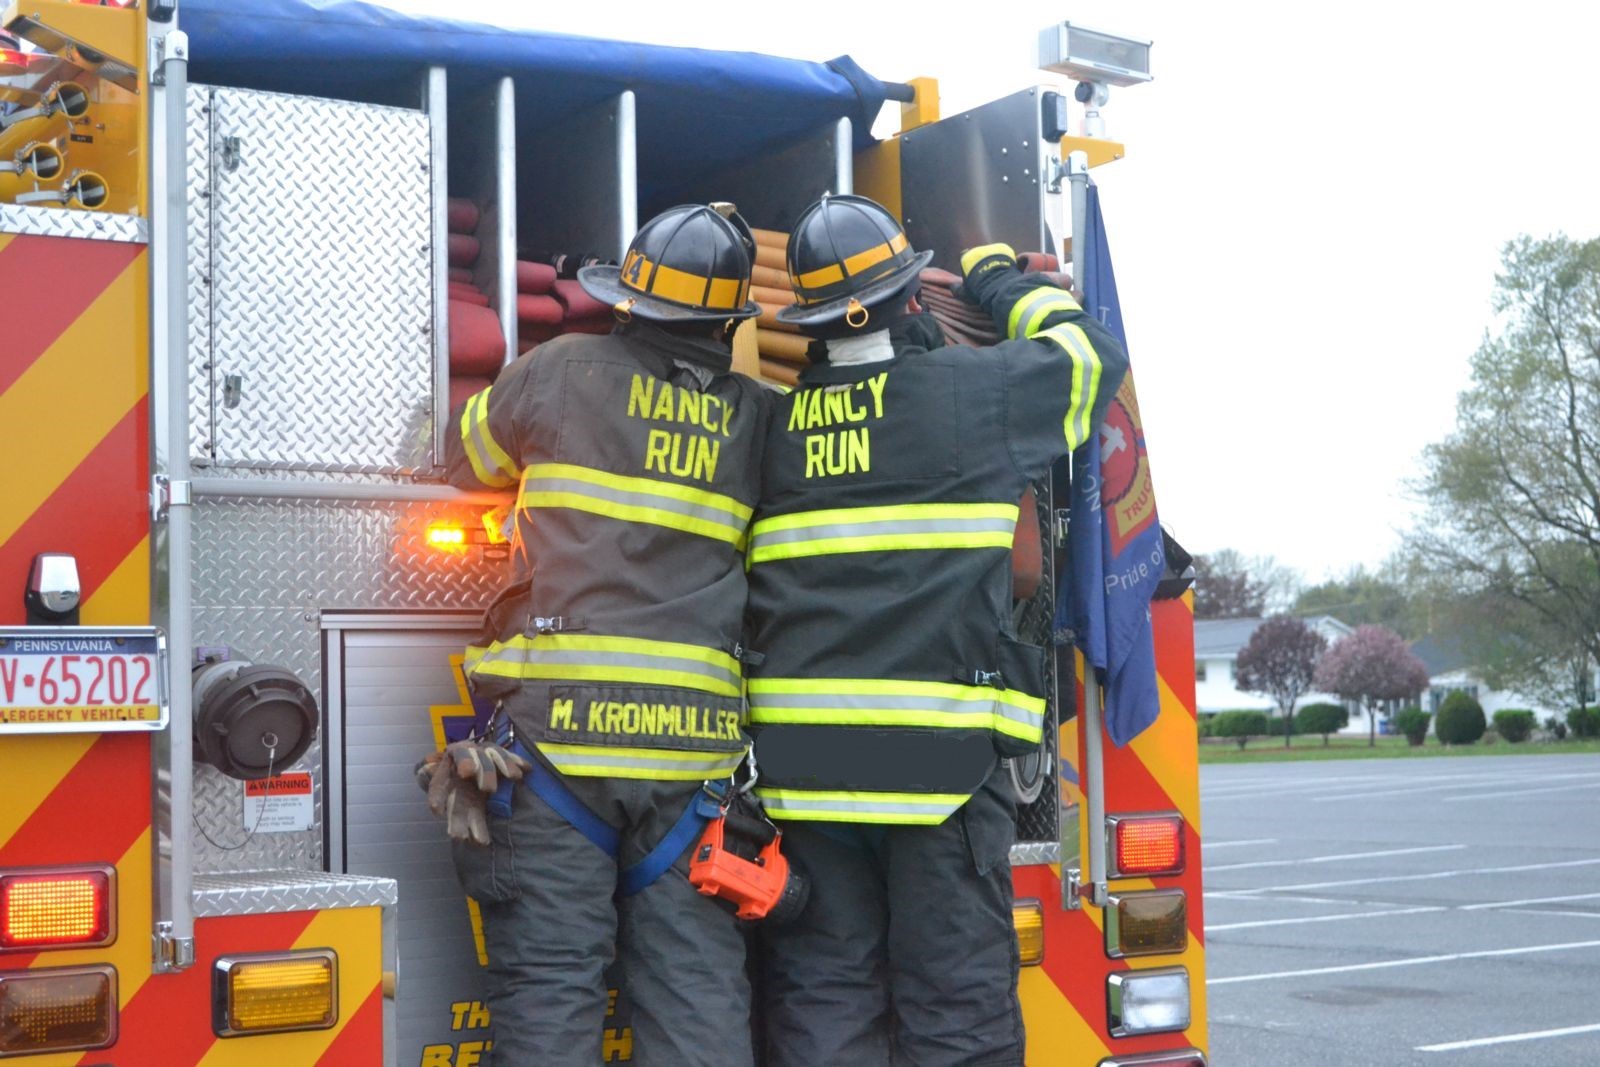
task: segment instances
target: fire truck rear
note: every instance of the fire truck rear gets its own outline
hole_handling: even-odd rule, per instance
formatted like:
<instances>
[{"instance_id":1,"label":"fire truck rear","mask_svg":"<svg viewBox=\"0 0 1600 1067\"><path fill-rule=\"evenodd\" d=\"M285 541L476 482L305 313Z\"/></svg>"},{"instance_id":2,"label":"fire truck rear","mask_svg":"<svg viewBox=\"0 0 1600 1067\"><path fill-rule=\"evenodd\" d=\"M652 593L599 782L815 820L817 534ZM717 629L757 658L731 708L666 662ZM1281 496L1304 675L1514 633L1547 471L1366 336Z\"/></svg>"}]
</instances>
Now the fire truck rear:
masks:
<instances>
[{"instance_id":1,"label":"fire truck rear","mask_svg":"<svg viewBox=\"0 0 1600 1067\"><path fill-rule=\"evenodd\" d=\"M37 1065L391 1064L472 1067L493 1045L476 908L456 884L443 835L412 781L412 764L470 727L472 711L459 663L503 567L505 499L454 492L439 477L451 403L548 331L583 328L569 303L539 333L519 313L518 258L562 264L619 257L639 220L673 203L733 199L755 227L778 232L821 192L861 192L883 202L943 267L976 238L1068 255L1092 167L1122 156L1121 145L1068 132L1068 90L1040 85L941 120L935 82L883 83L854 66L588 40L409 17L367 3L30 0L0 15L0 434L10 458L0 517L0 1057ZM1191 600L1176 574L1152 607L1161 702L1158 721L1124 748L1106 744L1095 677L1059 645L1045 751L1011 768L1021 804L1014 860L1029 1064L1195 1067L1206 1045ZM1053 639L1066 481L1034 488L1038 564L1019 586L1017 626L1039 644ZM793 379L795 342L764 324L737 341L741 360L776 386ZM626 989L608 1004L606 1061L632 1058ZM902 131L880 142L867 133L884 99L901 102ZM464 350L465 304L487 325L489 356ZM1044 35L1055 69L1072 70L1065 24Z\"/></svg>"}]
</instances>

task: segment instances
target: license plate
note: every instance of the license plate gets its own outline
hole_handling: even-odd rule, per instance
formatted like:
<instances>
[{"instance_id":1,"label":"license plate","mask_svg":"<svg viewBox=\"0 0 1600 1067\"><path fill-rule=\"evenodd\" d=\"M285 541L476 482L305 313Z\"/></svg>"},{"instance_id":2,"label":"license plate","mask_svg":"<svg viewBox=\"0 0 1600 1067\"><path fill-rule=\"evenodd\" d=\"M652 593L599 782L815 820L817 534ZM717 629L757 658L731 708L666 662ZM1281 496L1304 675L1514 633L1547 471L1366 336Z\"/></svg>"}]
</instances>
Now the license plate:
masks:
<instances>
[{"instance_id":1,"label":"license plate","mask_svg":"<svg viewBox=\"0 0 1600 1067\"><path fill-rule=\"evenodd\" d=\"M152 630L32 628L0 631L0 733L153 730L161 729L167 721L167 706L163 694L164 651L160 635Z\"/></svg>"}]
</instances>

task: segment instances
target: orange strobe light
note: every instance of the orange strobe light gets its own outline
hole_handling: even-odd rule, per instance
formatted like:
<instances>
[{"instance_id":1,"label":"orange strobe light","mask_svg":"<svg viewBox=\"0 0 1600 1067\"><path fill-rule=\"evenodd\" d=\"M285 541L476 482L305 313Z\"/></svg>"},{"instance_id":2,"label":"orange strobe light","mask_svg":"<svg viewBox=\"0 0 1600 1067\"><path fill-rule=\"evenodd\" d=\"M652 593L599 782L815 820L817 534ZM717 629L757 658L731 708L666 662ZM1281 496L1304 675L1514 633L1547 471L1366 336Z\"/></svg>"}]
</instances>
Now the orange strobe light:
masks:
<instances>
[{"instance_id":1,"label":"orange strobe light","mask_svg":"<svg viewBox=\"0 0 1600 1067\"><path fill-rule=\"evenodd\" d=\"M426 538L429 547L440 551L455 552L463 551L467 544L466 530L461 525L437 523L427 527Z\"/></svg>"},{"instance_id":2,"label":"orange strobe light","mask_svg":"<svg viewBox=\"0 0 1600 1067\"><path fill-rule=\"evenodd\" d=\"M88 947L107 944L114 940L114 873L110 867L0 872L0 951L49 949L59 947Z\"/></svg>"},{"instance_id":3,"label":"orange strobe light","mask_svg":"<svg viewBox=\"0 0 1600 1067\"><path fill-rule=\"evenodd\" d=\"M1183 821L1181 815L1173 814L1108 816L1111 876L1116 877L1146 877L1181 873L1185 863Z\"/></svg>"}]
</instances>

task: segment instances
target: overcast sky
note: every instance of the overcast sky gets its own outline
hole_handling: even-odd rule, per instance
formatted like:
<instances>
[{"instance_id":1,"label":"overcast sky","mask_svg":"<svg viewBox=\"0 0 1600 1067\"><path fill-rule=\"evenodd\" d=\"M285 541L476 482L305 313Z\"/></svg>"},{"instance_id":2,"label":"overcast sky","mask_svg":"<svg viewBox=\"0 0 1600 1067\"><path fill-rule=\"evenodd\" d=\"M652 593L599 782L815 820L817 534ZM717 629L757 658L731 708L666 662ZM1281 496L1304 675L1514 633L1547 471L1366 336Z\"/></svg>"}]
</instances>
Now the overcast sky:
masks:
<instances>
[{"instance_id":1,"label":"overcast sky","mask_svg":"<svg viewBox=\"0 0 1600 1067\"><path fill-rule=\"evenodd\" d=\"M1036 31L1061 19L1153 41L1154 83L1115 91L1104 113L1110 136L1128 144L1126 160L1097 169L1163 520L1190 550L1272 554L1312 579L1384 559L1411 518L1404 482L1416 473L1423 445L1448 433L1469 357L1491 322L1490 298L1500 246L1517 233L1600 235L1594 107L1600 100L1593 49L1600 36L1600 5L1531 1L1491 8L1444 2L1244 3L1173 0L935 3L553 4L510 0L387 0L395 7L614 38L825 59L847 52L879 78L937 77L946 116L1053 77L1035 70Z\"/></svg>"}]
</instances>

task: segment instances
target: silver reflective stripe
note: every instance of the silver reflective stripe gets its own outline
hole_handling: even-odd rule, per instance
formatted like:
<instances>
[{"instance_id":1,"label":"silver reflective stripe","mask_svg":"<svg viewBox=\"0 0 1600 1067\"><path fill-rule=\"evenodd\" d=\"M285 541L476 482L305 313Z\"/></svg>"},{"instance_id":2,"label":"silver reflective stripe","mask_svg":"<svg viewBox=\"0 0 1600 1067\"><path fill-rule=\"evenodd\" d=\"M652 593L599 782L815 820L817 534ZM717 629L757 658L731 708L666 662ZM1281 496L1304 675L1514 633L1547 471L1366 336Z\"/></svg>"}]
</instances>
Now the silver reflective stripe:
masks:
<instances>
[{"instance_id":1,"label":"silver reflective stripe","mask_svg":"<svg viewBox=\"0 0 1600 1067\"><path fill-rule=\"evenodd\" d=\"M751 541L752 549L773 544L799 543L817 540L880 535L953 533L1013 533L1016 523L1014 518L993 518L912 520L904 519L819 524L811 526L756 532Z\"/></svg>"},{"instance_id":2,"label":"silver reflective stripe","mask_svg":"<svg viewBox=\"0 0 1600 1067\"><path fill-rule=\"evenodd\" d=\"M528 477L523 484L523 492L544 492L565 493L595 498L630 506L651 508L722 525L737 534L744 533L746 521L724 510L679 499L663 494L637 493L580 480L548 477Z\"/></svg>"},{"instance_id":3,"label":"silver reflective stripe","mask_svg":"<svg viewBox=\"0 0 1600 1067\"><path fill-rule=\"evenodd\" d=\"M623 672L631 668L655 670L668 670L700 675L728 686L739 687L742 677L735 672L691 658L652 654L608 651L561 649L557 650L510 646L501 646L485 653L479 663L541 664L553 666L617 667L621 678Z\"/></svg>"},{"instance_id":4,"label":"silver reflective stripe","mask_svg":"<svg viewBox=\"0 0 1600 1067\"><path fill-rule=\"evenodd\" d=\"M634 769L668 771L690 771L709 775L718 772L730 771L744 758L744 749L723 753L707 753L704 760L682 760L650 757L628 754L575 754L541 745L541 751L559 768L592 766L607 767L626 767Z\"/></svg>"},{"instance_id":5,"label":"silver reflective stripe","mask_svg":"<svg viewBox=\"0 0 1600 1067\"><path fill-rule=\"evenodd\" d=\"M1033 728L1042 728L1044 715L987 694L976 694L969 698L926 696L903 696L872 694L836 694L765 692L755 689L749 694L753 721L759 721L764 708L815 708L878 711L930 711L963 714L995 714Z\"/></svg>"}]
</instances>

